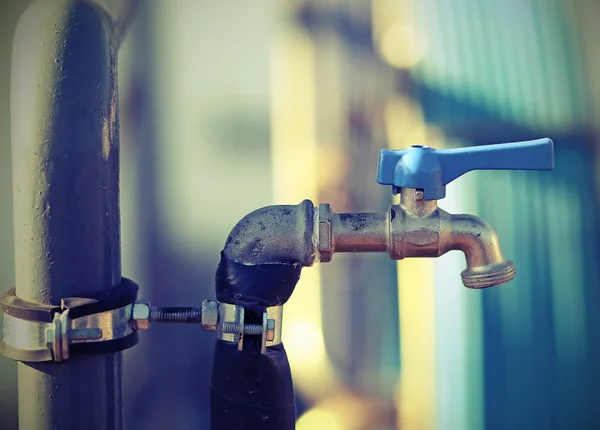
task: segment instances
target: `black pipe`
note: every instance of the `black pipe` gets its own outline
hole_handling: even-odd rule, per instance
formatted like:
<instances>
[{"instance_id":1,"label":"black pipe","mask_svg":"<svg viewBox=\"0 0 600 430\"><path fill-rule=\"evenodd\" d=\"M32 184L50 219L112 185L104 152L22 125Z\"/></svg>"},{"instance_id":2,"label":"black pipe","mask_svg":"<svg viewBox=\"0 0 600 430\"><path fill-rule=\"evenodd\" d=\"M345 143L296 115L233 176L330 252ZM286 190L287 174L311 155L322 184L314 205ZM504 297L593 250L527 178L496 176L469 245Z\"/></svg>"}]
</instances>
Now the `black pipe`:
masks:
<instances>
[{"instance_id":1,"label":"black pipe","mask_svg":"<svg viewBox=\"0 0 600 430\"><path fill-rule=\"evenodd\" d=\"M88 1L41 1L32 4L19 21L14 40L11 93L11 109L16 277L16 296L28 301L59 305L62 298L98 296L121 284L119 189L119 153L117 107L116 50L109 17L100 7ZM21 430L70 429L122 429L122 361L121 352L73 357L61 363L18 363L19 421Z\"/></svg>"},{"instance_id":2,"label":"black pipe","mask_svg":"<svg viewBox=\"0 0 600 430\"><path fill-rule=\"evenodd\" d=\"M218 301L243 306L246 311L245 323L261 322L262 313L267 307L284 304L292 294L303 266L309 266L313 263L314 205L306 200L297 206L272 206L257 210L240 221L228 237L216 274L216 293ZM283 344L267 348L266 354L260 354L260 337L244 336L244 348L239 352L236 344L218 340L214 355L211 387L211 430L293 430L295 426L295 401L291 372Z\"/></svg>"}]
</instances>

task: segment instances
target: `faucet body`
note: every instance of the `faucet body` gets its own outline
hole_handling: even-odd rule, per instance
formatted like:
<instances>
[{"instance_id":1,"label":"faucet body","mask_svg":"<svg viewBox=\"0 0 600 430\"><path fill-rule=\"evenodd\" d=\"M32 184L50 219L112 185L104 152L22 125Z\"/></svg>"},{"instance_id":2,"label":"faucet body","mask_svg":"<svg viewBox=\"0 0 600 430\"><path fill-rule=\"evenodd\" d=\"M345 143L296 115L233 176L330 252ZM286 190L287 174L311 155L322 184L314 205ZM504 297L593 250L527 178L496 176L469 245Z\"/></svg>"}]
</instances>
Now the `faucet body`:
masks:
<instances>
[{"instance_id":1,"label":"faucet body","mask_svg":"<svg viewBox=\"0 0 600 430\"><path fill-rule=\"evenodd\" d=\"M411 257L438 257L452 250L460 250L466 255L467 268L462 273L463 284L470 288L482 288L489 287L510 281L515 275L515 270L512 262L503 258L496 233L490 225L478 217L467 215L452 215L438 207L436 200L424 200L422 192L411 188L402 188L400 194L400 204L391 206L387 213L369 213L339 214L331 212L329 205L319 205L319 240L318 251L322 262L331 261L334 252L387 252L391 259L398 260Z\"/></svg>"}]
</instances>

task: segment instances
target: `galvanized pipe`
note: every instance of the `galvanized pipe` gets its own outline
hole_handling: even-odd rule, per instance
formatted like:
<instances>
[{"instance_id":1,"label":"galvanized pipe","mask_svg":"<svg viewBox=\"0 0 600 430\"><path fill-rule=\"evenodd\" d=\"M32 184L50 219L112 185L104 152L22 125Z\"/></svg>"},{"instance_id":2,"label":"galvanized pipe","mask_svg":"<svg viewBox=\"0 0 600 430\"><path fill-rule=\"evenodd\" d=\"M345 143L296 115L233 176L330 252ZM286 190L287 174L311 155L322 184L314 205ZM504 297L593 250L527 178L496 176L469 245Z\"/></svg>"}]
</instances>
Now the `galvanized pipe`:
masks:
<instances>
[{"instance_id":1,"label":"galvanized pipe","mask_svg":"<svg viewBox=\"0 0 600 430\"><path fill-rule=\"evenodd\" d=\"M20 19L14 39L11 92L11 109L16 277L16 295L25 300L48 304L59 305L62 298L97 295L121 283L119 190L119 161L116 53L109 16L95 4L84 1L46 1L32 4ZM122 425L121 352L99 355L79 356L60 363L19 364L18 377L20 428L24 430L67 429L121 429Z\"/></svg>"}]
</instances>

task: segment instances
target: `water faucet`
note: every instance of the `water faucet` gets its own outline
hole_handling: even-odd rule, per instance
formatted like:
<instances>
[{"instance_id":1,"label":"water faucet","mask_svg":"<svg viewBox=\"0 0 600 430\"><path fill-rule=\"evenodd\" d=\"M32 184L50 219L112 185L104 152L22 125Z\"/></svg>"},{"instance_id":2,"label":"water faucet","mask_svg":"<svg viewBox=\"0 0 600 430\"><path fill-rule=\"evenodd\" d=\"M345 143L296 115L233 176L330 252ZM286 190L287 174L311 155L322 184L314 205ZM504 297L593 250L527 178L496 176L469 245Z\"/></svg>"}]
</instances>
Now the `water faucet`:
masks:
<instances>
[{"instance_id":1,"label":"water faucet","mask_svg":"<svg viewBox=\"0 0 600 430\"><path fill-rule=\"evenodd\" d=\"M553 170L553 142L546 138L531 141L453 149L438 150L424 146L416 146L400 151L382 150L379 159L377 181L384 185L391 185L394 193L400 193L400 204L391 206L386 214L357 213L353 214L336 214L331 212L329 205L320 205L319 210L319 236L318 249L321 262L330 261L334 252L387 252L392 259L398 260L410 257L438 257L451 250L461 250L466 256L467 268L462 273L463 284L469 288L486 288L510 281L516 274L513 262L503 258L496 233L488 223L477 217L469 215L452 215L438 207L437 200L444 198L446 185L463 174L475 169L500 170Z\"/></svg>"},{"instance_id":2,"label":"water faucet","mask_svg":"<svg viewBox=\"0 0 600 430\"><path fill-rule=\"evenodd\" d=\"M437 200L445 198L446 185L463 174L473 170L550 170L554 168L553 141L546 138L530 141L452 149L437 150L426 146L414 146L404 150L381 150L376 181L383 185L391 185L394 194L400 194L400 204L391 206L386 213L334 213L327 203L316 207L308 199L297 205L268 206L250 213L237 224L227 240L217 274L217 300L261 310L269 306L283 304L289 298L300 275L300 268L310 266L316 261L330 262L335 252L387 252L392 259L399 260L410 257L438 257L451 250L461 250L466 256L467 268L461 273L464 286L471 288L486 288L510 281L516 274L513 262L503 257L495 231L486 221L471 215L452 215L438 207ZM244 283L229 281L237 279L240 272L249 271L267 277L277 272L277 282L273 283L262 281L260 289L244 287Z\"/></svg>"}]
</instances>

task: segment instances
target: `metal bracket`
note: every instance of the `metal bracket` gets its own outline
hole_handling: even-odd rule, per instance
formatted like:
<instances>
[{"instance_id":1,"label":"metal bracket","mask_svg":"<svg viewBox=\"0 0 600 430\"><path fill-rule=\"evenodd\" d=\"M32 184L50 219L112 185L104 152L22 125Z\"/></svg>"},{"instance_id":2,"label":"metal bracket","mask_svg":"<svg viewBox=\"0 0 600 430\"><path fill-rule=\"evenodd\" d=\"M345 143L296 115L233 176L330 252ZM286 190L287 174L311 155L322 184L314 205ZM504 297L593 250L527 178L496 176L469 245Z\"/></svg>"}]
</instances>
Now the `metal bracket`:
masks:
<instances>
[{"instance_id":1,"label":"metal bracket","mask_svg":"<svg viewBox=\"0 0 600 430\"><path fill-rule=\"evenodd\" d=\"M123 350L137 344L139 337L132 321L133 304L137 296L138 286L130 280L123 278L122 284L106 295L100 298L72 298L62 299L60 307L28 302L16 297L14 288L0 295L0 307L4 312L4 334L0 347L0 352L7 357L18 361L29 362L53 361L58 362L68 359L71 355L88 354L98 354Z\"/></svg>"},{"instance_id":2,"label":"metal bracket","mask_svg":"<svg viewBox=\"0 0 600 430\"><path fill-rule=\"evenodd\" d=\"M261 336L261 354L265 354L267 347L277 345L281 343L281 336L283 309L283 305L275 306L267 308L263 313L262 318L262 324L249 324L244 322L245 314L245 310L242 306L226 303L219 303L218 309L219 315L217 326L217 338L228 342L237 343L240 352L243 348L244 336Z\"/></svg>"},{"instance_id":3,"label":"metal bracket","mask_svg":"<svg viewBox=\"0 0 600 430\"><path fill-rule=\"evenodd\" d=\"M72 355L105 353L124 350L138 343L139 338L138 331L148 329L151 322L167 322L200 323L203 330L210 331L216 330L219 339L237 344L241 352L245 336L261 337L261 354L266 354L268 347L281 344L283 305L269 307L262 313L262 323L245 323L246 313L244 307L212 300L203 300L201 308L155 308L145 301L137 301L138 285L123 277L121 285L100 298L68 298L61 300L61 306L57 306L28 302L16 296L14 288L0 295L0 308L4 314L4 335L0 345L0 353L11 359L24 362L65 361Z\"/></svg>"}]
</instances>

